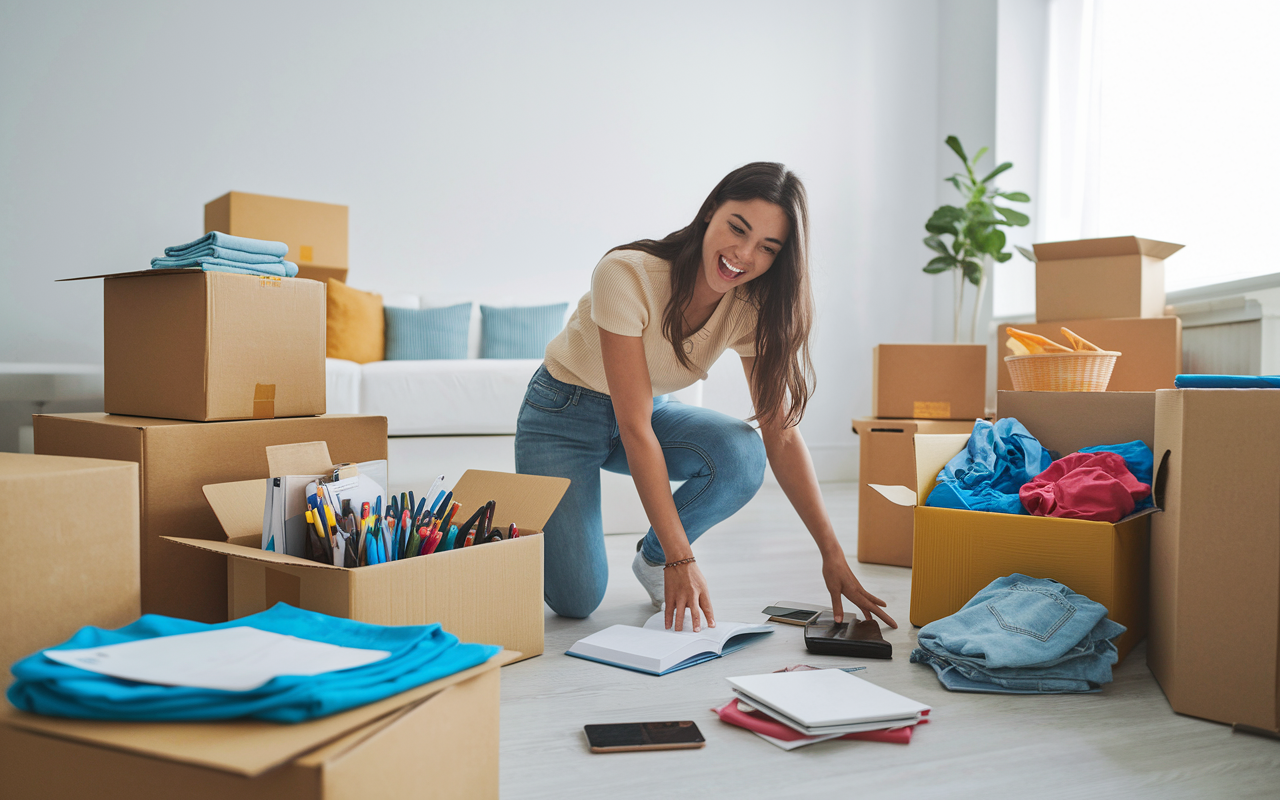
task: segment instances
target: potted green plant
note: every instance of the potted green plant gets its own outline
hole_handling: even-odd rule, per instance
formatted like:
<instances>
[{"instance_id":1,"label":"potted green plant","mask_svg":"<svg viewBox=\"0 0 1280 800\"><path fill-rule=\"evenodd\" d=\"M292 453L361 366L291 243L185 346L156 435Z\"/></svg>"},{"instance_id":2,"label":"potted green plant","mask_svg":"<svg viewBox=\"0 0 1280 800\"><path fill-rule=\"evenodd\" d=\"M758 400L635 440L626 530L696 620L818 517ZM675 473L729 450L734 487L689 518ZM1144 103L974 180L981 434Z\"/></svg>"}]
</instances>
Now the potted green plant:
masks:
<instances>
[{"instance_id":1,"label":"potted green plant","mask_svg":"<svg viewBox=\"0 0 1280 800\"><path fill-rule=\"evenodd\" d=\"M961 342L961 321L965 282L973 284L976 288L968 340L973 341L993 262L1007 262L1013 254L1005 251L1006 239L1002 226L1027 226L1030 220L1028 216L1013 209L996 204L997 198L1013 202L1030 202L1027 193L1001 191L990 182L1012 167L1012 162L1001 163L980 180L976 176L977 163L989 149L983 146L970 161L957 137L947 136L946 143L962 161L965 171L944 179L953 185L965 201L960 206L944 205L936 210L925 225L928 236L923 240L925 245L937 254L924 268L925 273L936 274L951 271L955 281L954 316L954 341Z\"/></svg>"}]
</instances>

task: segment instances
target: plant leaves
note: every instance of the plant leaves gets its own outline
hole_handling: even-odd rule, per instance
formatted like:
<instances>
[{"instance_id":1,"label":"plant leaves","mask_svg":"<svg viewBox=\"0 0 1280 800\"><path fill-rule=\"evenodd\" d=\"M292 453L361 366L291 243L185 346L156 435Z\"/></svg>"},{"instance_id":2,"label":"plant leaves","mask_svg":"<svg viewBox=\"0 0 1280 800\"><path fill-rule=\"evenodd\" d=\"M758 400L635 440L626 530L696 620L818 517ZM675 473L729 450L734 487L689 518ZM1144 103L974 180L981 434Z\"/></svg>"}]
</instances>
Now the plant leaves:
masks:
<instances>
[{"instance_id":1,"label":"plant leaves","mask_svg":"<svg viewBox=\"0 0 1280 800\"><path fill-rule=\"evenodd\" d=\"M946 244L940 237L935 235L924 238L923 243L932 250L944 256L952 256Z\"/></svg>"},{"instance_id":2,"label":"plant leaves","mask_svg":"<svg viewBox=\"0 0 1280 800\"><path fill-rule=\"evenodd\" d=\"M974 238L979 250L989 255L994 255L1002 251L1006 243L1006 237L1003 231L997 228L990 228L977 234Z\"/></svg>"},{"instance_id":3,"label":"plant leaves","mask_svg":"<svg viewBox=\"0 0 1280 800\"><path fill-rule=\"evenodd\" d=\"M1037 263L1037 258L1033 250L1031 250L1020 245L1015 245L1015 249L1025 258L1033 263Z\"/></svg>"},{"instance_id":4,"label":"plant leaves","mask_svg":"<svg viewBox=\"0 0 1280 800\"><path fill-rule=\"evenodd\" d=\"M997 262L1002 263L1009 261L1013 256L1013 254L1008 252L1001 252L993 256Z\"/></svg>"},{"instance_id":5,"label":"plant leaves","mask_svg":"<svg viewBox=\"0 0 1280 800\"><path fill-rule=\"evenodd\" d=\"M1010 225L1021 226L1029 225L1030 219L1027 215L1009 208L999 206L995 206L997 212L1004 216Z\"/></svg>"},{"instance_id":6,"label":"plant leaves","mask_svg":"<svg viewBox=\"0 0 1280 800\"><path fill-rule=\"evenodd\" d=\"M930 261L923 269L927 273L936 274L954 269L957 265L956 258L949 256L940 256Z\"/></svg>"},{"instance_id":7,"label":"plant leaves","mask_svg":"<svg viewBox=\"0 0 1280 800\"><path fill-rule=\"evenodd\" d=\"M971 260L964 260L963 267L964 277L971 283L976 286L980 283L983 272L983 266L978 262Z\"/></svg>"},{"instance_id":8,"label":"plant leaves","mask_svg":"<svg viewBox=\"0 0 1280 800\"><path fill-rule=\"evenodd\" d=\"M926 223L925 227L928 232L935 234L954 234L958 232L965 218L965 214L963 210L954 206L944 205L936 210Z\"/></svg>"},{"instance_id":9,"label":"plant leaves","mask_svg":"<svg viewBox=\"0 0 1280 800\"><path fill-rule=\"evenodd\" d=\"M980 181L980 183L985 184L989 182L996 176L1013 167L1012 162L1004 162L997 167Z\"/></svg>"},{"instance_id":10,"label":"plant leaves","mask_svg":"<svg viewBox=\"0 0 1280 800\"><path fill-rule=\"evenodd\" d=\"M987 153L989 149L988 147L982 147L975 155L973 158L972 163L975 166L985 153Z\"/></svg>"},{"instance_id":11,"label":"plant leaves","mask_svg":"<svg viewBox=\"0 0 1280 800\"><path fill-rule=\"evenodd\" d=\"M957 191L963 192L964 191L961 187L958 175L953 175L943 180L949 182L955 187Z\"/></svg>"},{"instance_id":12,"label":"plant leaves","mask_svg":"<svg viewBox=\"0 0 1280 800\"><path fill-rule=\"evenodd\" d=\"M964 162L968 163L968 159L959 140L956 136L952 135L946 138L945 142Z\"/></svg>"},{"instance_id":13,"label":"plant leaves","mask_svg":"<svg viewBox=\"0 0 1280 800\"><path fill-rule=\"evenodd\" d=\"M1026 193L1020 192L996 192L996 195L1010 201L1019 202L1030 202L1030 198Z\"/></svg>"}]
</instances>

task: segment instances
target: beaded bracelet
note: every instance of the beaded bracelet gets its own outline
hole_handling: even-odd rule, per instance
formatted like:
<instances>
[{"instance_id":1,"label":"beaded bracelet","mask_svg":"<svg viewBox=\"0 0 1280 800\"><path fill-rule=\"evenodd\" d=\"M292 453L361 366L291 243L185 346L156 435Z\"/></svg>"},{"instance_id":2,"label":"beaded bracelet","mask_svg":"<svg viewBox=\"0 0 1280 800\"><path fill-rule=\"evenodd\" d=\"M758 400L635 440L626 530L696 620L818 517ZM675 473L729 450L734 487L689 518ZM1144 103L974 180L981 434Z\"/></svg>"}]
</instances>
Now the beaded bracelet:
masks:
<instances>
[{"instance_id":1,"label":"beaded bracelet","mask_svg":"<svg viewBox=\"0 0 1280 800\"><path fill-rule=\"evenodd\" d=\"M673 562L669 562L665 564L664 569L682 565L695 562L697 558L691 557Z\"/></svg>"}]
</instances>

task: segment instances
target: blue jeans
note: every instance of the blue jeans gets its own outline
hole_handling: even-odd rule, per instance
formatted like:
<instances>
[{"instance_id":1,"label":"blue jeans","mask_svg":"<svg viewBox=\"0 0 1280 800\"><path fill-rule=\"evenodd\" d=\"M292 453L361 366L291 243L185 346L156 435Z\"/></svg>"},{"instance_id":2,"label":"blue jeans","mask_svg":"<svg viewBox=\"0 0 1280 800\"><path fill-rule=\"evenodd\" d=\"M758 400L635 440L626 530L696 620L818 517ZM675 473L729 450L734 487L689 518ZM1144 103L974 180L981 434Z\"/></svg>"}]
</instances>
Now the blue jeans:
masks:
<instances>
[{"instance_id":1,"label":"blue jeans","mask_svg":"<svg viewBox=\"0 0 1280 800\"><path fill-rule=\"evenodd\" d=\"M581 619L594 611L602 600L608 577L601 513L600 469L630 475L610 396L554 379L543 366L533 375L518 416L515 451L517 473L569 478L571 485L544 529L545 601L559 615ZM671 401L664 396L653 399L652 428L661 445L670 479L685 482L674 494L675 505L690 543L741 508L756 494L762 483L766 459L762 439L747 423L712 410ZM652 564L665 563L665 556L652 527L641 542L644 558Z\"/></svg>"}]
</instances>

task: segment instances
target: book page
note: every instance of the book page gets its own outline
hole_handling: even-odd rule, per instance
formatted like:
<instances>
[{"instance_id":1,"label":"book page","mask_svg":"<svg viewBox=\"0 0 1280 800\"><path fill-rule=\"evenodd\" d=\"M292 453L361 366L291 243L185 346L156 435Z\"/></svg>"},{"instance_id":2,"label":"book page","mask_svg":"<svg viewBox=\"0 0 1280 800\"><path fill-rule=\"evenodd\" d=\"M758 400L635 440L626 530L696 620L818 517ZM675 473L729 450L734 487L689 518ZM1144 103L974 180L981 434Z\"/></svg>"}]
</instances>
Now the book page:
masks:
<instances>
[{"instance_id":1,"label":"book page","mask_svg":"<svg viewBox=\"0 0 1280 800\"><path fill-rule=\"evenodd\" d=\"M772 632L773 625L763 623L757 624L719 621L715 627L706 626L705 621L700 632L694 632L691 619L691 613L686 609L683 631L677 631L673 628L665 628L664 612L659 612L650 617L644 624L644 629L661 631L679 637L702 639L723 646L730 638L739 634Z\"/></svg>"}]
</instances>

